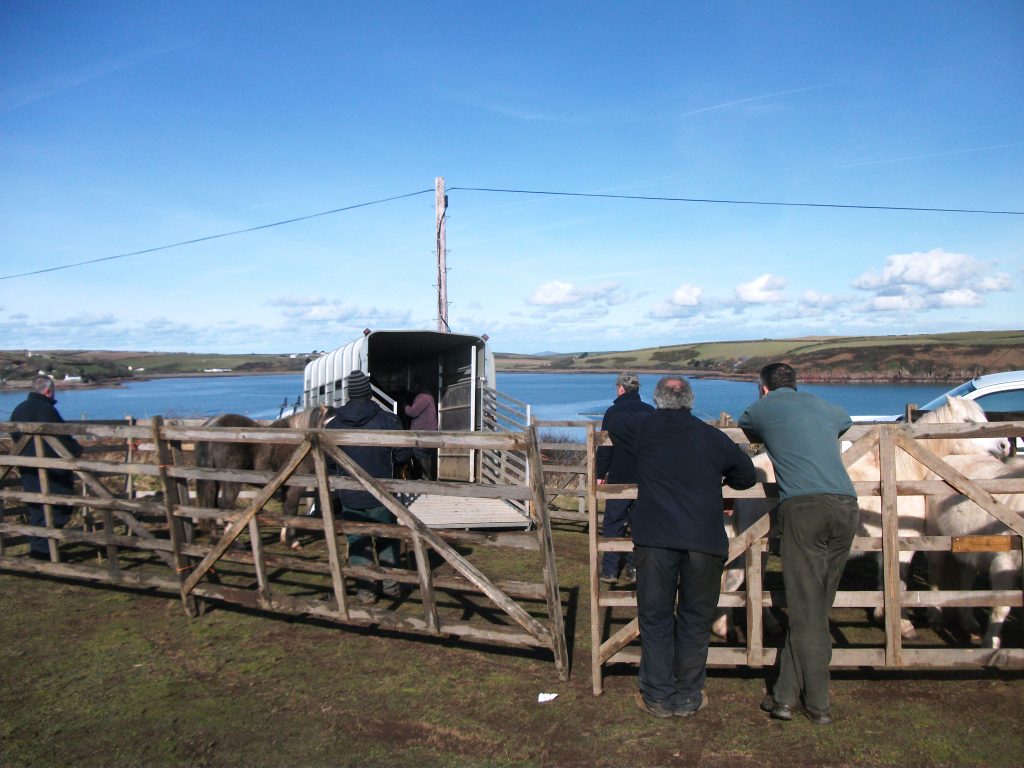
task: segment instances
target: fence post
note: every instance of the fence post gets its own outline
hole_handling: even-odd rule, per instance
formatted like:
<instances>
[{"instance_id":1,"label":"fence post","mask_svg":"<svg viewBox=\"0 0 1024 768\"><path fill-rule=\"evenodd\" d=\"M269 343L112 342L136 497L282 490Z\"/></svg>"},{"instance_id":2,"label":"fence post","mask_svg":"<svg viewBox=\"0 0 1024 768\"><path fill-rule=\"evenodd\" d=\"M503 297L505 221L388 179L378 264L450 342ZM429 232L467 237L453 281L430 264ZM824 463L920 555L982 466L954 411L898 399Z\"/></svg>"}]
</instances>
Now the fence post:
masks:
<instances>
[{"instance_id":1,"label":"fence post","mask_svg":"<svg viewBox=\"0 0 1024 768\"><path fill-rule=\"evenodd\" d=\"M40 467L38 471L39 475L40 491L44 496L48 496L50 492L49 483L49 471L44 467ZM50 530L54 527L53 510L53 505L46 501L43 505L45 527ZM56 540L52 538L47 539L51 562L60 562L58 546ZM45 456L43 435L34 435L35 454L38 458Z\"/></svg>"},{"instance_id":2,"label":"fence post","mask_svg":"<svg viewBox=\"0 0 1024 768\"><path fill-rule=\"evenodd\" d=\"M883 594L884 620L886 646L885 651L886 667L902 667L901 606L901 584L900 580L896 474L895 468L896 456L894 425L880 426L879 443L879 458L882 524Z\"/></svg>"},{"instance_id":3,"label":"fence post","mask_svg":"<svg viewBox=\"0 0 1024 768\"><path fill-rule=\"evenodd\" d=\"M533 501L543 559L543 569L549 616L552 626L552 647L556 668L561 680L568 680L570 671L553 540L549 514L547 506L537 426L531 424L527 429L527 465L529 481L533 492Z\"/></svg>"},{"instance_id":4,"label":"fence post","mask_svg":"<svg viewBox=\"0 0 1024 768\"><path fill-rule=\"evenodd\" d=\"M747 665L753 667L763 667L763 613L764 609L763 572L764 554L767 542L765 538L757 538L752 541L745 557L746 582L747 654Z\"/></svg>"},{"instance_id":5,"label":"fence post","mask_svg":"<svg viewBox=\"0 0 1024 768\"><path fill-rule=\"evenodd\" d=\"M589 593L591 613L592 685L594 695L600 695L603 691L603 666L600 656L604 623L600 603L600 584L599 580L600 556L598 549L598 538L600 534L597 515L597 500L595 471L596 451L596 435L594 423L589 423L586 428L585 451L587 494L589 567L588 572Z\"/></svg>"},{"instance_id":6,"label":"fence post","mask_svg":"<svg viewBox=\"0 0 1024 768\"><path fill-rule=\"evenodd\" d=\"M152 438L155 446L153 454L164 493L164 505L172 547L174 564L179 584L183 584L191 562L182 552L182 545L184 538L184 523L175 513L175 509L180 503L177 483L168 475L167 468L173 462L172 453L162 434L163 417L158 415L151 419ZM187 615L196 616L200 611L200 604L194 596L182 593L182 605Z\"/></svg>"}]
</instances>

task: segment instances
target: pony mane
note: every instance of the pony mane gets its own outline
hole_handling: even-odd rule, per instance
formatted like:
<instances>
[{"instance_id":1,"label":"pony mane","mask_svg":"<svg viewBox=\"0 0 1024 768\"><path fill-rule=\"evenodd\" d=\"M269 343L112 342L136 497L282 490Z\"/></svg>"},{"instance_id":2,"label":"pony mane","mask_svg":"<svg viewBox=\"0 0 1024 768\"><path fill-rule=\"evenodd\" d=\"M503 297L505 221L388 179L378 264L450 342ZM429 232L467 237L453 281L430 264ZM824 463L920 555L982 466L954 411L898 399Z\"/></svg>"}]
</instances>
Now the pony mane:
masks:
<instances>
[{"instance_id":1,"label":"pony mane","mask_svg":"<svg viewBox=\"0 0 1024 768\"><path fill-rule=\"evenodd\" d=\"M979 404L975 401L965 399L961 397L951 397L947 396L946 401L940 408L923 414L917 421L921 423L976 423L988 421L986 414Z\"/></svg>"}]
</instances>

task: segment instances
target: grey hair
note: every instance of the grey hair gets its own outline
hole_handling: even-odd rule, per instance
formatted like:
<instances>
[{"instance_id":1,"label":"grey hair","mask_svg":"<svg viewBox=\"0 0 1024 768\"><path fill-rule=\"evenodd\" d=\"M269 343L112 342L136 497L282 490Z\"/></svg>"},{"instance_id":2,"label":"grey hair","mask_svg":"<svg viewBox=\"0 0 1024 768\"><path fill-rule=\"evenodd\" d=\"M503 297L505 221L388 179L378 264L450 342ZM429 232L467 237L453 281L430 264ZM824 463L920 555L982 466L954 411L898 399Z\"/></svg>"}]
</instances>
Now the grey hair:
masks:
<instances>
[{"instance_id":1,"label":"grey hair","mask_svg":"<svg viewBox=\"0 0 1024 768\"><path fill-rule=\"evenodd\" d=\"M53 390L55 386L53 377L46 375L39 375L33 380L32 387L32 391L39 394L43 394L48 390Z\"/></svg>"},{"instance_id":2,"label":"grey hair","mask_svg":"<svg viewBox=\"0 0 1024 768\"><path fill-rule=\"evenodd\" d=\"M661 378L656 385L653 395L654 402L659 409L673 410L692 409L694 402L694 393L688 381L682 375L669 375Z\"/></svg>"}]
</instances>

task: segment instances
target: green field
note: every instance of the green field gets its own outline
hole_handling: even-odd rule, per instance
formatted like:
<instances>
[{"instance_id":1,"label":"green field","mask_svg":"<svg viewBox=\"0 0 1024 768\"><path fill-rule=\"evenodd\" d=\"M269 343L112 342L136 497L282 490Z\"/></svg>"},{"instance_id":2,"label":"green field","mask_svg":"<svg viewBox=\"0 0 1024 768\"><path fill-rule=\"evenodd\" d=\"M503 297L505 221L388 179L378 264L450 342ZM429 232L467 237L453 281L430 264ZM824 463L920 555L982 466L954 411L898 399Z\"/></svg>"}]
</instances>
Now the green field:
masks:
<instances>
[{"instance_id":1,"label":"green field","mask_svg":"<svg viewBox=\"0 0 1024 768\"><path fill-rule=\"evenodd\" d=\"M809 337L696 343L631 350L529 356L519 355L497 355L500 370L619 370L623 369L705 371L719 375L754 376L761 366L772 361L789 362L808 378L864 380L916 379L927 380L959 380L989 372L1024 368L1024 330L896 336Z\"/></svg>"}]
</instances>

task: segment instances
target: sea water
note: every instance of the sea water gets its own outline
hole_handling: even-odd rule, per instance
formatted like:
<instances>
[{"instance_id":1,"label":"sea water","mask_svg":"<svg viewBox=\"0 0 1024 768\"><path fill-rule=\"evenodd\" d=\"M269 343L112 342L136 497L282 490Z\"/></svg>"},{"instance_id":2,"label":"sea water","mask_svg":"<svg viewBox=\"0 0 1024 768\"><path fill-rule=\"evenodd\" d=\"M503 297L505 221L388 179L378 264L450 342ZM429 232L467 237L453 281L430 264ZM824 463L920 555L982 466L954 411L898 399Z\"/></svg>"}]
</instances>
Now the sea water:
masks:
<instances>
[{"instance_id":1,"label":"sea water","mask_svg":"<svg viewBox=\"0 0 1024 768\"><path fill-rule=\"evenodd\" d=\"M58 408L66 420L144 418L160 415L170 418L203 418L226 412L243 414L258 419L276 419L283 401L293 402L301 394L302 374L254 375L168 378L129 382L120 386L89 389L64 389L57 383ZM498 390L530 406L532 417L539 420L599 420L615 396L615 373L498 373ZM902 414L906 403L923 404L949 389L951 384L808 384L799 386L845 408L852 415ZM705 420L715 420L724 412L736 419L757 396L755 382L697 378L689 379L695 394L694 413ZM8 420L14 407L25 398L25 391L0 391L0 420ZM660 374L640 374L642 399L652 403L651 396Z\"/></svg>"}]
</instances>

